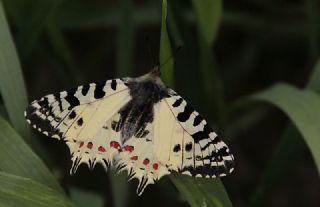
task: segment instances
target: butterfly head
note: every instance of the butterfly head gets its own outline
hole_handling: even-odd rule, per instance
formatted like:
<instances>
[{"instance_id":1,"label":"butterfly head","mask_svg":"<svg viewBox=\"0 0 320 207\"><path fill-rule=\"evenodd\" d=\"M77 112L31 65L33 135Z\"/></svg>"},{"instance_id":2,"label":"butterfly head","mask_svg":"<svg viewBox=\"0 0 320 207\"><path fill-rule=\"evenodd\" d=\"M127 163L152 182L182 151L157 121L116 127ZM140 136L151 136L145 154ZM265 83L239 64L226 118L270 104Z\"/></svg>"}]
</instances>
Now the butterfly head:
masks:
<instances>
[{"instance_id":1,"label":"butterfly head","mask_svg":"<svg viewBox=\"0 0 320 207\"><path fill-rule=\"evenodd\" d=\"M139 82L143 82L150 81L157 85L159 87L165 87L165 86L162 80L161 79L161 73L159 67L160 66L155 66L150 72L137 78L136 80Z\"/></svg>"},{"instance_id":2,"label":"butterfly head","mask_svg":"<svg viewBox=\"0 0 320 207\"><path fill-rule=\"evenodd\" d=\"M160 78L161 77L161 73L160 68L158 65L154 67L149 73L150 75L156 77Z\"/></svg>"}]
</instances>

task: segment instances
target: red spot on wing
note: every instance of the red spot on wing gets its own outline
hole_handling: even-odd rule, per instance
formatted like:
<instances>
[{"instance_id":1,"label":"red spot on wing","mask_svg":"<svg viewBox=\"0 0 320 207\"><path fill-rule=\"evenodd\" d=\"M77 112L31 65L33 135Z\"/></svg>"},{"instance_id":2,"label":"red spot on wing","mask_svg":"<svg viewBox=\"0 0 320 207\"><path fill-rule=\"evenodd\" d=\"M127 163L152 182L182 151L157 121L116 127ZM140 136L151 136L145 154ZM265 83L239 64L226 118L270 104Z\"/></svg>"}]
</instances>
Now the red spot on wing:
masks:
<instances>
[{"instance_id":1,"label":"red spot on wing","mask_svg":"<svg viewBox=\"0 0 320 207\"><path fill-rule=\"evenodd\" d=\"M150 159L145 159L143 162L144 165L148 165L150 161L148 160Z\"/></svg>"},{"instance_id":2,"label":"red spot on wing","mask_svg":"<svg viewBox=\"0 0 320 207\"><path fill-rule=\"evenodd\" d=\"M126 151L132 152L134 149L134 147L132 146L126 145L124 148L125 152Z\"/></svg>"},{"instance_id":3,"label":"red spot on wing","mask_svg":"<svg viewBox=\"0 0 320 207\"><path fill-rule=\"evenodd\" d=\"M133 156L132 155L131 160L138 160L138 156Z\"/></svg>"},{"instance_id":4,"label":"red spot on wing","mask_svg":"<svg viewBox=\"0 0 320 207\"><path fill-rule=\"evenodd\" d=\"M85 142L81 142L79 146L79 148L83 147L84 143Z\"/></svg>"},{"instance_id":5,"label":"red spot on wing","mask_svg":"<svg viewBox=\"0 0 320 207\"><path fill-rule=\"evenodd\" d=\"M156 170L158 169L158 164L156 163L153 164L153 169Z\"/></svg>"},{"instance_id":6,"label":"red spot on wing","mask_svg":"<svg viewBox=\"0 0 320 207\"><path fill-rule=\"evenodd\" d=\"M103 146L99 146L98 151L101 152L106 152L106 150Z\"/></svg>"},{"instance_id":7,"label":"red spot on wing","mask_svg":"<svg viewBox=\"0 0 320 207\"><path fill-rule=\"evenodd\" d=\"M111 141L110 143L110 147L117 148L115 149L120 149L120 144L119 143L115 141Z\"/></svg>"},{"instance_id":8,"label":"red spot on wing","mask_svg":"<svg viewBox=\"0 0 320 207\"><path fill-rule=\"evenodd\" d=\"M87 145L88 150L89 149L92 149L93 145L92 141L91 143L90 141Z\"/></svg>"}]
</instances>

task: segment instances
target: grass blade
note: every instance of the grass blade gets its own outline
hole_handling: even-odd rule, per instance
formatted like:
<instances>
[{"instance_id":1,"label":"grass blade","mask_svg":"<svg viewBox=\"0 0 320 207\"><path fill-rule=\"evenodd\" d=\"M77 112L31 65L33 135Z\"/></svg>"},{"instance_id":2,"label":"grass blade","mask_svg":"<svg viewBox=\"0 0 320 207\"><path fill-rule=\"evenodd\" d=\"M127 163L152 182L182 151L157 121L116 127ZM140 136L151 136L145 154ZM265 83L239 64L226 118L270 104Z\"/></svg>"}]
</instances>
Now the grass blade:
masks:
<instances>
[{"instance_id":1,"label":"grass blade","mask_svg":"<svg viewBox=\"0 0 320 207\"><path fill-rule=\"evenodd\" d=\"M315 66L308 82L307 87L308 88L313 90L319 94L320 94L320 59Z\"/></svg>"},{"instance_id":2,"label":"grass blade","mask_svg":"<svg viewBox=\"0 0 320 207\"><path fill-rule=\"evenodd\" d=\"M252 206L260 206L264 203L267 198L273 191L272 191L275 187L280 179L285 176L289 169L294 166L297 162L306 146L301 135L295 127L291 123L284 134L280 139L280 142L277 147L272 157L270 162L265 171L259 184L253 193L250 199ZM313 90L319 94L320 94L320 60L316 65L311 76L309 82L308 80L307 88Z\"/></svg>"},{"instance_id":3,"label":"grass blade","mask_svg":"<svg viewBox=\"0 0 320 207\"><path fill-rule=\"evenodd\" d=\"M305 144L302 139L300 134L294 126L290 125L285 132L283 136L282 136L276 149L267 168L264 172L263 176L260 182L257 186L254 192L251 196L250 200L251 206L255 206L257 207L262 206L266 203L266 199L273 191L273 190L283 176L287 175L288 171L296 164L302 154L302 153L305 148Z\"/></svg>"},{"instance_id":4,"label":"grass blade","mask_svg":"<svg viewBox=\"0 0 320 207\"><path fill-rule=\"evenodd\" d=\"M132 68L134 46L133 42L134 34L134 27L133 23L132 18L133 5L132 0L123 0L119 1L121 9L121 14L120 19L121 19L118 30L117 51L118 51L117 56L117 74L119 77L132 75L132 71L133 67Z\"/></svg>"},{"instance_id":5,"label":"grass blade","mask_svg":"<svg viewBox=\"0 0 320 207\"><path fill-rule=\"evenodd\" d=\"M199 65L205 90L207 95L207 99L210 105L214 105L212 106L211 111L221 129L224 129L227 118L227 114L223 85L220 77L218 73L214 58L212 52L212 44L214 40L217 35L222 12L222 1L218 0L216 1L196 0L192 0L193 6L195 11L197 20L198 33Z\"/></svg>"},{"instance_id":6,"label":"grass blade","mask_svg":"<svg viewBox=\"0 0 320 207\"><path fill-rule=\"evenodd\" d=\"M160 65L163 64L161 67L161 75L163 79L164 80L165 80L167 85L171 87L173 87L173 79L174 75L173 73L174 61L172 57L172 53L170 41L167 29L167 2L168 1L164 0L162 2L162 18L161 27L160 46L159 59Z\"/></svg>"},{"instance_id":7,"label":"grass blade","mask_svg":"<svg viewBox=\"0 0 320 207\"><path fill-rule=\"evenodd\" d=\"M220 23L222 12L222 0L216 0L212 1L204 0L192 0L193 6L196 13L199 30L201 31L203 37L207 43L207 44L211 44L214 42L215 38L217 35L218 28Z\"/></svg>"},{"instance_id":8,"label":"grass blade","mask_svg":"<svg viewBox=\"0 0 320 207\"><path fill-rule=\"evenodd\" d=\"M3 98L4 104L7 110L10 120L15 128L19 133L23 135L27 135L30 133L25 120L23 116L23 113L27 104L27 96L25 84L22 73L20 64L14 44L11 36L4 12L1 1L0 2L0 46L1 44L0 53L0 91ZM29 138L29 136L25 136L25 138Z\"/></svg>"},{"instance_id":9,"label":"grass blade","mask_svg":"<svg viewBox=\"0 0 320 207\"><path fill-rule=\"evenodd\" d=\"M120 21L118 25L117 54L117 75L119 77L132 75L133 66L132 68L134 46L133 42L134 34L134 27L132 19L133 5L132 0L120 0L119 3L121 8ZM109 173L109 177L111 185L113 199L116 207L122 207L126 206L128 195L128 186L127 177L124 173L120 173L118 176L114 176Z\"/></svg>"},{"instance_id":10,"label":"grass blade","mask_svg":"<svg viewBox=\"0 0 320 207\"><path fill-rule=\"evenodd\" d=\"M213 180L207 179L196 179L194 178L176 174L170 176L171 180L188 201L190 205L194 207L203 206L232 206L231 201L230 201L221 181L218 179ZM162 25L160 43L160 62L166 61L167 57L170 57L172 53L169 38L167 32L166 25L167 5L167 1L163 0L162 11ZM174 60L172 59L165 65L165 69L162 67L162 77L166 84L173 85L173 72Z\"/></svg>"},{"instance_id":11,"label":"grass blade","mask_svg":"<svg viewBox=\"0 0 320 207\"><path fill-rule=\"evenodd\" d=\"M22 206L27 207L33 207L37 206L46 207L53 207L51 206L60 207L75 207L75 205L64 196L56 191L30 179L5 173L0 171L0 196L1 206L20 207Z\"/></svg>"},{"instance_id":12,"label":"grass blade","mask_svg":"<svg viewBox=\"0 0 320 207\"><path fill-rule=\"evenodd\" d=\"M80 207L89 207L87 206L94 207L103 207L104 200L103 197L95 193L83 190L76 188L72 188L70 191L70 195L72 200Z\"/></svg>"},{"instance_id":13,"label":"grass blade","mask_svg":"<svg viewBox=\"0 0 320 207\"><path fill-rule=\"evenodd\" d=\"M58 190L62 192L61 188L53 176L40 159L36 155L28 146L14 129L0 116L0 170L13 174L25 177L30 178L38 182L48 186L53 189Z\"/></svg>"},{"instance_id":14,"label":"grass blade","mask_svg":"<svg viewBox=\"0 0 320 207\"><path fill-rule=\"evenodd\" d=\"M284 111L302 135L310 150L317 168L320 175L320 140L318 137L320 133L320 129L318 125L320 122L320 98L317 94L310 90L300 90L294 87L287 84L278 84L272 87L253 96L253 99L265 101L270 103Z\"/></svg>"},{"instance_id":15,"label":"grass blade","mask_svg":"<svg viewBox=\"0 0 320 207\"><path fill-rule=\"evenodd\" d=\"M35 47L37 42L45 28L48 19L54 10L63 0L32 0L31 3L33 3L24 9L28 11L23 17L23 22L21 22L17 39L17 44L19 48L19 51L21 55L21 59L24 60L29 57L29 56Z\"/></svg>"},{"instance_id":16,"label":"grass blade","mask_svg":"<svg viewBox=\"0 0 320 207\"><path fill-rule=\"evenodd\" d=\"M170 176L172 181L188 202L192 207L207 206L213 206L211 207L217 206L232 207L232 204L225 191L225 189L220 179L213 179L213 180L201 178L196 178L184 176L175 173Z\"/></svg>"}]
</instances>

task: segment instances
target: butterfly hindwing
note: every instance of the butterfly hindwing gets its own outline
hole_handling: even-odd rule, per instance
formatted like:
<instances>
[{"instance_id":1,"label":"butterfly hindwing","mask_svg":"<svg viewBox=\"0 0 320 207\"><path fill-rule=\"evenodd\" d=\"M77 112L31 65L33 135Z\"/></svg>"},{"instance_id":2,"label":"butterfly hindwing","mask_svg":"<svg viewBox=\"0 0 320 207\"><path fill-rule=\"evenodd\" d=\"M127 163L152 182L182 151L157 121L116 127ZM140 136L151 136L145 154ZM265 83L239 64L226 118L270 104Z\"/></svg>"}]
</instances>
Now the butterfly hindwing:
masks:
<instances>
[{"instance_id":1,"label":"butterfly hindwing","mask_svg":"<svg viewBox=\"0 0 320 207\"><path fill-rule=\"evenodd\" d=\"M194 176L211 177L220 177L229 174L233 171L233 156L227 146L217 135L199 113L194 110L182 97L172 90L171 93L171 97L165 99L160 103L166 105L162 107L170 111L171 116L175 118L176 124L172 131L171 139L176 141L171 141L170 147L170 154L178 159L169 157L176 160L168 162L172 165L172 169L180 172ZM168 143L163 143L163 145L168 145ZM162 131L161 126L159 131ZM162 146L162 139L160 143Z\"/></svg>"}]
</instances>

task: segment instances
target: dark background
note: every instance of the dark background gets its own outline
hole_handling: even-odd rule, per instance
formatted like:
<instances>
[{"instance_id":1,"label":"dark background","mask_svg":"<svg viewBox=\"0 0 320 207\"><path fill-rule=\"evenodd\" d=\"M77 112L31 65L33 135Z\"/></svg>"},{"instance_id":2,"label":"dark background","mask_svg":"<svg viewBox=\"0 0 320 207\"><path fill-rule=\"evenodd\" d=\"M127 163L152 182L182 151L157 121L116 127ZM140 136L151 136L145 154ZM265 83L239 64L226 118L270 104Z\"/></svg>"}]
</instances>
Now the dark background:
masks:
<instances>
[{"instance_id":1,"label":"dark background","mask_svg":"<svg viewBox=\"0 0 320 207\"><path fill-rule=\"evenodd\" d=\"M235 172L222 180L234 206L320 206L320 186L319 177L315 165L307 148L299 133L294 129L289 133L296 141L286 148L293 149L288 157L282 157L281 165L273 165L275 154L290 123L286 115L271 105L256 103L246 107L235 107L235 103L278 82L286 82L301 88L305 86L316 63L320 49L320 11L319 2L312 0L250 0L224 1L222 17L216 39L210 48L215 73L215 77L204 77L200 69L201 53L199 49L199 39L197 35L196 18L191 2L180 0L170 0L169 4L168 19L168 28L173 51L179 46L183 48L175 55L174 88L200 112L217 131L233 151L236 163ZM15 7L10 0L3 1L23 68L30 100L36 99L44 95L69 88L81 84L125 76L139 76L149 71L158 61L158 57L161 23L161 2L157 0L147 1L67 0L58 2L43 23L45 28L41 33L35 27L31 37L26 38L21 32L24 27L23 21L34 8L34 4L22 3ZM81 166L77 174L69 177L71 162L68 148L63 144L36 134L43 144L47 156L40 156L58 177L68 193L74 187L98 193L105 201L105 206L115 206L109 179L100 166L91 172L85 166ZM135 196L136 181L128 183L128 198L124 197L128 206L187 206L169 179L165 177L155 185L148 187L142 197ZM208 79L219 84L224 113L219 115L219 108L207 98L214 91L206 90L204 81Z\"/></svg>"}]
</instances>

